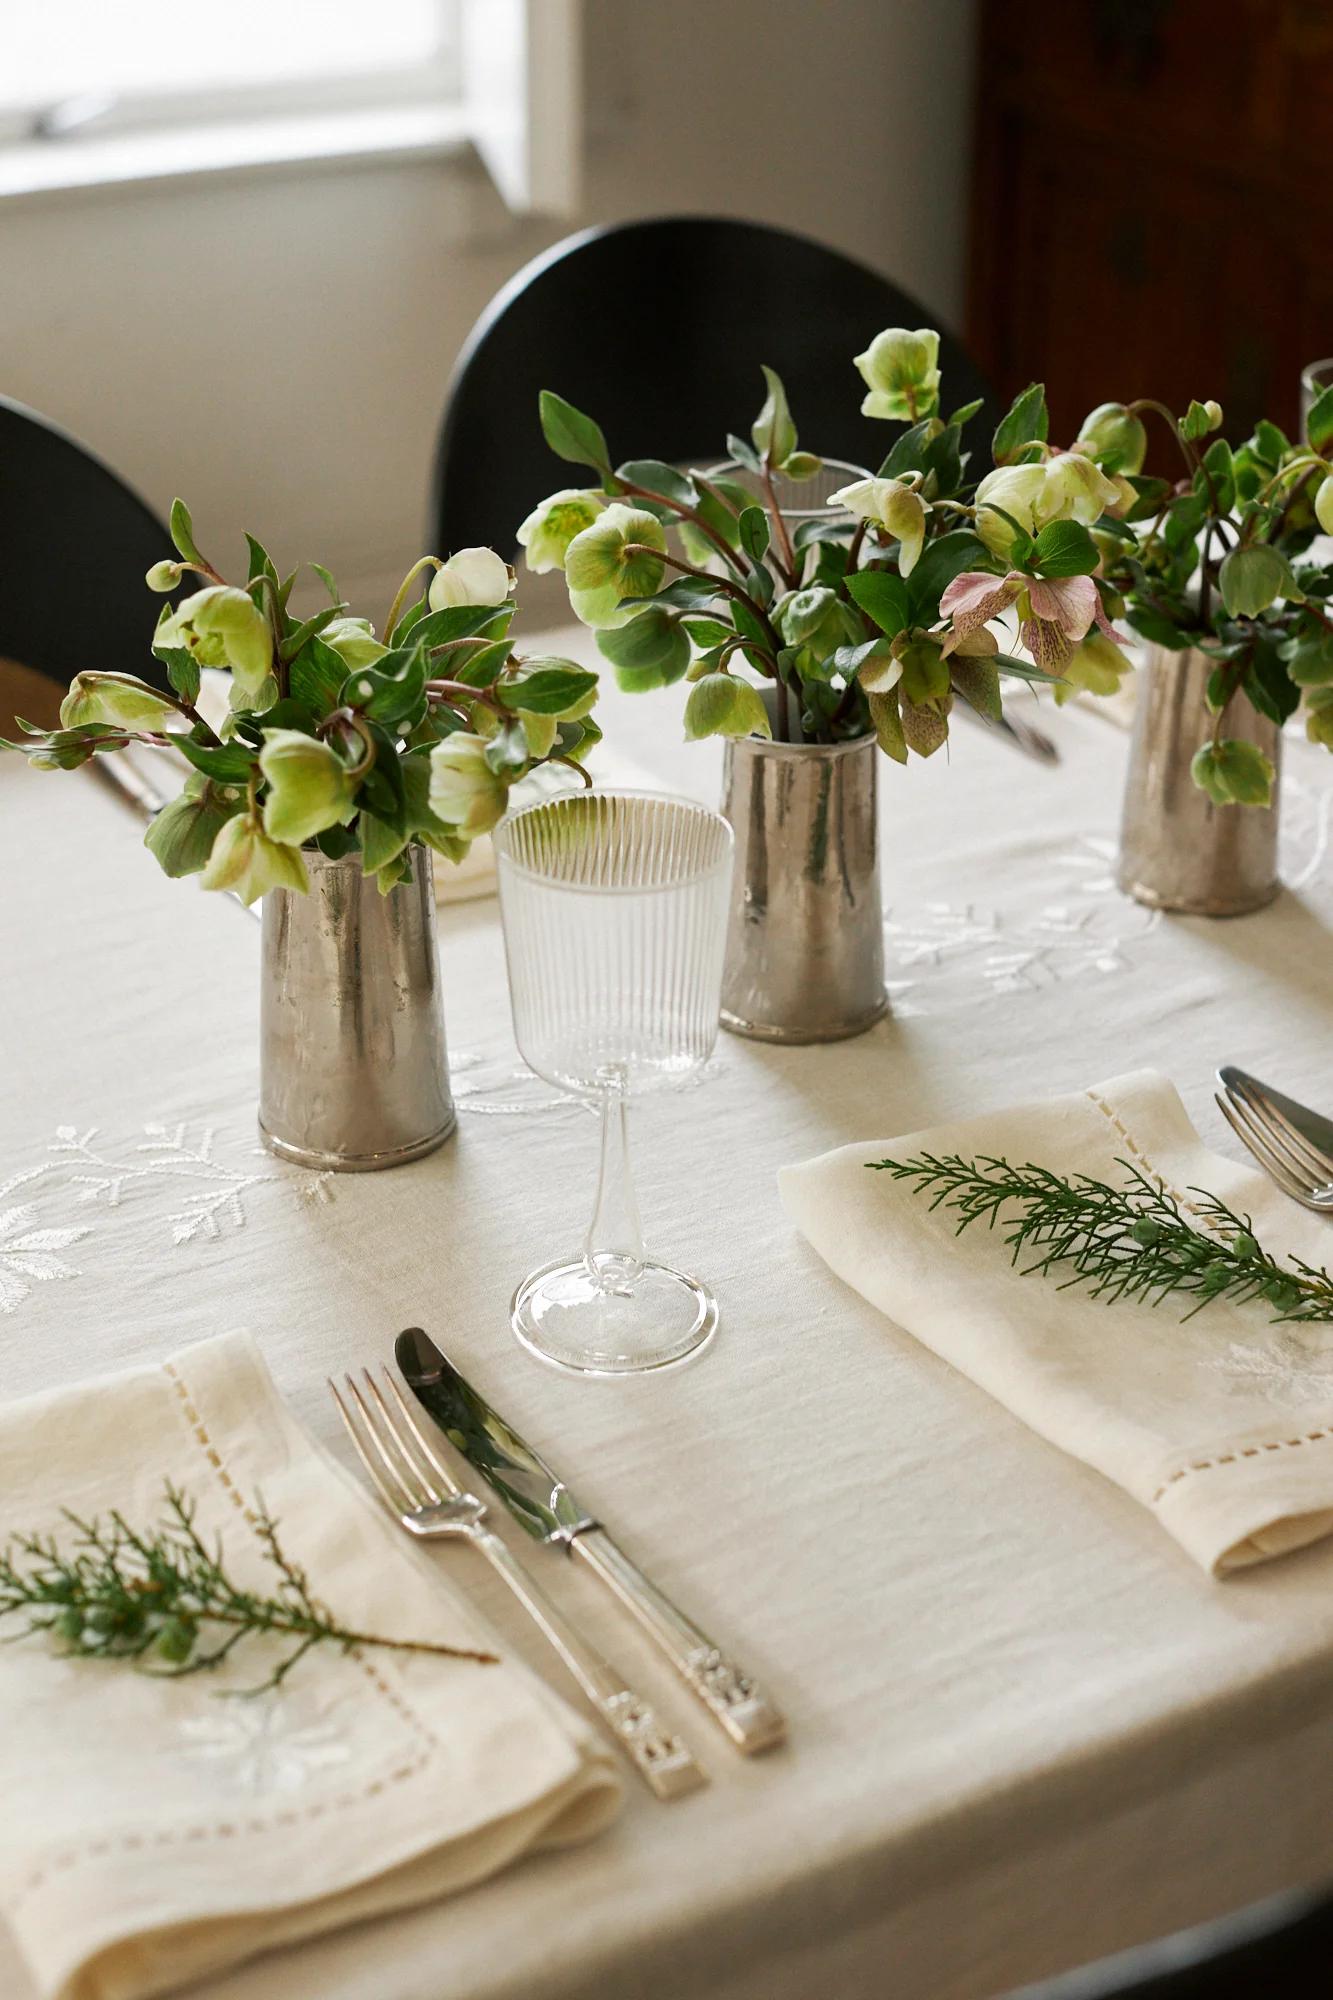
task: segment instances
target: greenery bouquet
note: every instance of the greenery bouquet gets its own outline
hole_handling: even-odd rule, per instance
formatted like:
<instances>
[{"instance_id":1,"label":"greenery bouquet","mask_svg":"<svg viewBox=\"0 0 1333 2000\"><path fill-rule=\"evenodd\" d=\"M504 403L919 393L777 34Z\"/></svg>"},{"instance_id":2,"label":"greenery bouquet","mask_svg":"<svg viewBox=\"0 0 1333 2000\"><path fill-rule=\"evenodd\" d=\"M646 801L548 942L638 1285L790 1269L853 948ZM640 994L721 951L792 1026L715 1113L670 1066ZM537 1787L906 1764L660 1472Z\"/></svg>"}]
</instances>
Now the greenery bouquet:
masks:
<instances>
[{"instance_id":1,"label":"greenery bouquet","mask_svg":"<svg viewBox=\"0 0 1333 2000\"><path fill-rule=\"evenodd\" d=\"M41 768L68 769L136 742L178 752L185 772L183 791L156 816L144 840L168 876L199 874L203 888L233 891L248 904L271 888L308 889L304 849L332 857L355 854L385 894L409 871L409 845L418 840L454 862L504 813L510 787L540 762L579 763L601 735L590 713L598 692L598 676L563 658L520 658L510 649L513 573L493 550L473 547L449 558L423 557L408 571L378 638L369 620L351 615L327 569L310 564L330 601L303 619L290 609L297 571L281 578L264 548L251 536L246 584L230 584L197 548L189 511L178 499L170 517L176 556L155 564L146 581L155 592L174 592L188 573L203 586L162 612L150 647L165 669L166 689L128 675L91 670L77 674L62 704L59 729L46 733L24 723L25 740L7 744ZM204 669L227 675L226 719L210 723L198 707Z\"/></svg>"}]
</instances>

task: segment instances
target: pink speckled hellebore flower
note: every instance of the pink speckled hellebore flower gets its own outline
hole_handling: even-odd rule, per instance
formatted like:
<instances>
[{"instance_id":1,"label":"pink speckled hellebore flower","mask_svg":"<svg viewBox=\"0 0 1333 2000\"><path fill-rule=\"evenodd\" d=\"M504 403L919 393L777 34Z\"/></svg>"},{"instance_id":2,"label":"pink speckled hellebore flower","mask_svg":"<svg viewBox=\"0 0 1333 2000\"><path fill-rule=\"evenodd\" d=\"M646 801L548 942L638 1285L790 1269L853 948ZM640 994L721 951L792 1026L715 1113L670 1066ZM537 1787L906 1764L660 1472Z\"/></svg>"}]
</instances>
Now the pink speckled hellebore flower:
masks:
<instances>
[{"instance_id":1,"label":"pink speckled hellebore flower","mask_svg":"<svg viewBox=\"0 0 1333 2000\"><path fill-rule=\"evenodd\" d=\"M940 613L951 617L951 629L945 634L942 649L947 656L966 638L1012 605L1018 606L1021 638L1039 669L1056 674L1071 658L1076 646L1094 624L1112 641L1117 637L1105 615L1095 583L1087 574L1054 579L1036 577L1012 570L1000 578L984 572L966 572L953 579L941 596Z\"/></svg>"}]
</instances>

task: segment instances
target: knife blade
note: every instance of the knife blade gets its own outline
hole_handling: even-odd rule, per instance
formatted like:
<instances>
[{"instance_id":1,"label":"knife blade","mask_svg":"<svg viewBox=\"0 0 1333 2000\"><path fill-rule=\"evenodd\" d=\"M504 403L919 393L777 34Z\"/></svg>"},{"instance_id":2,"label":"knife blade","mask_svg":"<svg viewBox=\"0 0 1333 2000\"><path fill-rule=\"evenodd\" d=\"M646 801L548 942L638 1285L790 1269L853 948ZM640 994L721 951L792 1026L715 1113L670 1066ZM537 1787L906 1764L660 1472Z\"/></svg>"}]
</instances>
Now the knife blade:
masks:
<instances>
[{"instance_id":1,"label":"knife blade","mask_svg":"<svg viewBox=\"0 0 1333 2000\"><path fill-rule=\"evenodd\" d=\"M1287 1096L1272 1086L1234 1065L1226 1065L1217 1069L1215 1075L1224 1088L1233 1085L1249 1089L1268 1099L1313 1146L1333 1160L1333 1122L1316 1111Z\"/></svg>"},{"instance_id":2,"label":"knife blade","mask_svg":"<svg viewBox=\"0 0 1333 2000\"><path fill-rule=\"evenodd\" d=\"M417 1399L456 1450L479 1472L525 1531L536 1540L579 1556L637 1618L738 1750L751 1754L781 1743L787 1730L783 1716L757 1685L644 1575L545 1460L490 1406L420 1327L405 1328L395 1340L396 1363Z\"/></svg>"}]
</instances>

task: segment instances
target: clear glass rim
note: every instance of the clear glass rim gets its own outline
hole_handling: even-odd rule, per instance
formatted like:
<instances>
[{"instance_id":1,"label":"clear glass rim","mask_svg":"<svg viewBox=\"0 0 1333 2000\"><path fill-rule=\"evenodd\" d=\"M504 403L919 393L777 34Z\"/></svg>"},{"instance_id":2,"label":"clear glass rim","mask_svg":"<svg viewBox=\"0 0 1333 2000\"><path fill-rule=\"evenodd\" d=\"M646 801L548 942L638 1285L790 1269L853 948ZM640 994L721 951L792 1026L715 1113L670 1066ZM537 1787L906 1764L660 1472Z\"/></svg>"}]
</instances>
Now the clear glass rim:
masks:
<instances>
[{"instance_id":1,"label":"clear glass rim","mask_svg":"<svg viewBox=\"0 0 1333 2000\"><path fill-rule=\"evenodd\" d=\"M1301 371L1301 382L1303 387L1309 390L1328 385L1333 379L1333 356L1326 357L1308 362Z\"/></svg>"},{"instance_id":2,"label":"clear glass rim","mask_svg":"<svg viewBox=\"0 0 1333 2000\"><path fill-rule=\"evenodd\" d=\"M551 891L586 896L662 895L689 888L710 880L733 865L735 838L732 827L720 812L684 795L657 789L614 786L605 788L593 787L580 792L567 792L531 803L507 815L494 828L491 836L498 866ZM609 884L566 881L530 867L513 855L507 829L533 815L555 811L588 797L663 803L678 807L709 821L723 833L722 844L716 861L668 882L634 884Z\"/></svg>"}]
</instances>

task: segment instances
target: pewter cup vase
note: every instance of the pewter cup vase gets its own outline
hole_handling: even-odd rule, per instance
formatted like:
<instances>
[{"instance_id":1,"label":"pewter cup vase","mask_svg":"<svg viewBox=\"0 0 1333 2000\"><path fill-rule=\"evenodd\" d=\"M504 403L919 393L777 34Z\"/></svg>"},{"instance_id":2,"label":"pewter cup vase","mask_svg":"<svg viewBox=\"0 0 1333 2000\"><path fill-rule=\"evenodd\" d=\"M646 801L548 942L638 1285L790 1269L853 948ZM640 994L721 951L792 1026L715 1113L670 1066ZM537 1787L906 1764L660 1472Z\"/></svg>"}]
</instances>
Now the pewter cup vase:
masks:
<instances>
[{"instance_id":1,"label":"pewter cup vase","mask_svg":"<svg viewBox=\"0 0 1333 2000\"><path fill-rule=\"evenodd\" d=\"M260 1131L267 1150L299 1165L345 1172L382 1169L416 1159L442 1145L454 1128L439 984L431 855L422 845L412 846L410 876L382 897L374 878L364 878L358 853L334 861L313 850L305 853L310 893L276 890L263 898Z\"/></svg>"},{"instance_id":2,"label":"pewter cup vase","mask_svg":"<svg viewBox=\"0 0 1333 2000\"><path fill-rule=\"evenodd\" d=\"M1233 916L1256 910L1271 901L1280 887L1277 870L1280 731L1272 721L1258 714L1244 695L1237 696L1228 714L1226 732L1256 743L1279 771L1271 808L1214 804L1191 780L1190 762L1212 731L1214 718L1206 705L1205 690L1215 662L1197 649L1176 651L1153 645L1137 677L1138 691L1121 830L1117 878L1120 889L1150 907L1198 915Z\"/></svg>"},{"instance_id":3,"label":"pewter cup vase","mask_svg":"<svg viewBox=\"0 0 1333 2000\"><path fill-rule=\"evenodd\" d=\"M848 1038L870 1027L886 1010L876 805L878 747L873 735L831 745L798 744L751 737L726 743L722 812L735 833L736 851L722 998L722 1024L734 1034L780 1043L810 1043Z\"/></svg>"}]
</instances>

